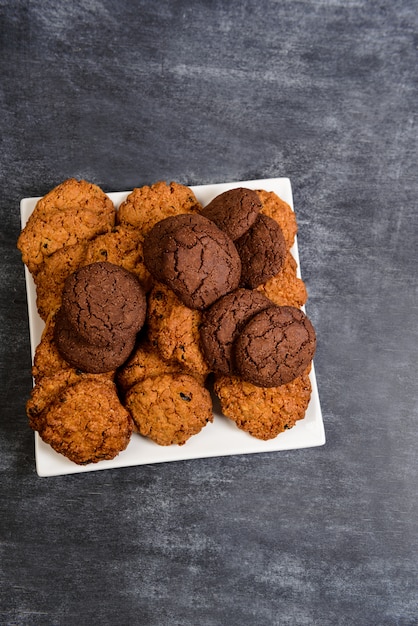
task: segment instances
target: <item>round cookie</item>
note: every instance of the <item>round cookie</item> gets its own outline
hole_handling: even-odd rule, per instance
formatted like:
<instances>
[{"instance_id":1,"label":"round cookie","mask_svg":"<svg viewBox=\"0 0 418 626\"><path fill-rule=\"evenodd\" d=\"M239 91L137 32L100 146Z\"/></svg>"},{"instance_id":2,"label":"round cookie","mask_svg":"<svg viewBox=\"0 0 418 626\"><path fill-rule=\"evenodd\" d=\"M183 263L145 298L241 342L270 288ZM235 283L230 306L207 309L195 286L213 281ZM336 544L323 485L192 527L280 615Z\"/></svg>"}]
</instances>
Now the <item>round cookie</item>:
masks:
<instances>
[{"instance_id":1,"label":"round cookie","mask_svg":"<svg viewBox=\"0 0 418 626\"><path fill-rule=\"evenodd\" d=\"M268 440L293 427L297 421L304 418L311 396L311 385L308 368L299 377L288 383L277 387L264 388L256 386L237 377L221 376L216 379L214 386L214 390L220 401L222 413L236 424L238 428L247 432L252 436L264 440Z\"/></svg>"},{"instance_id":2,"label":"round cookie","mask_svg":"<svg viewBox=\"0 0 418 626\"><path fill-rule=\"evenodd\" d=\"M175 182L168 184L164 181L160 181L150 186L146 185L135 189L129 194L125 201L121 204L117 213L117 220L118 224L137 229L143 234L147 232L159 221L167 217L179 214L188 213L198 213L202 207L189 187Z\"/></svg>"},{"instance_id":3,"label":"round cookie","mask_svg":"<svg viewBox=\"0 0 418 626\"><path fill-rule=\"evenodd\" d=\"M260 292L239 288L216 301L211 307L204 312L200 329L200 342L205 359L211 370L217 373L230 374L234 372L233 356L232 352L234 342L247 322L257 313L266 308L271 307L273 303Z\"/></svg>"},{"instance_id":4,"label":"round cookie","mask_svg":"<svg viewBox=\"0 0 418 626\"><path fill-rule=\"evenodd\" d=\"M144 291L138 279L135 275L121 267L107 262L97 262L80 268L69 276L65 282L62 297L62 310L68 323L74 330L80 338L96 346L107 346L114 343L124 343L130 335L135 335L143 326L146 313L146 299Z\"/></svg>"},{"instance_id":5,"label":"round cookie","mask_svg":"<svg viewBox=\"0 0 418 626\"><path fill-rule=\"evenodd\" d=\"M193 309L203 309L209 306L220 297L238 287L241 274L241 262L235 246L231 239L212 222L201 215L184 214L167 218L157 223L146 236L144 242L144 258L146 266L156 279L170 287L185 305Z\"/></svg>"},{"instance_id":6,"label":"round cookie","mask_svg":"<svg viewBox=\"0 0 418 626\"><path fill-rule=\"evenodd\" d=\"M184 374L164 375L146 379L134 385L128 392L126 397L125 406L130 413L141 435L149 438L160 445L184 444L190 437L200 432L207 423L213 421L212 404L210 395L207 389L198 383L194 377Z\"/></svg>"},{"instance_id":7,"label":"round cookie","mask_svg":"<svg viewBox=\"0 0 418 626\"><path fill-rule=\"evenodd\" d=\"M133 425L130 415L120 403L114 383L110 381L93 379L89 376L70 386L66 387L44 411L39 426L39 433L43 441L51 445L54 450L68 458L75 463L82 465L89 463L95 463L105 459L112 459L127 447L131 437Z\"/></svg>"},{"instance_id":8,"label":"round cookie","mask_svg":"<svg viewBox=\"0 0 418 626\"><path fill-rule=\"evenodd\" d=\"M257 314L248 322L235 342L235 362L238 374L245 380L261 387L274 387L287 383L301 375L313 358L316 345L316 338L314 329L308 317L300 310L294 307L282 307L274 306L263 310Z\"/></svg>"},{"instance_id":9,"label":"round cookie","mask_svg":"<svg viewBox=\"0 0 418 626\"><path fill-rule=\"evenodd\" d=\"M253 225L262 206L262 204L256 192L250 189L244 188L235 188L220 194L213 199L200 213L212 221L234 241L240 237Z\"/></svg>"},{"instance_id":10,"label":"round cookie","mask_svg":"<svg viewBox=\"0 0 418 626\"><path fill-rule=\"evenodd\" d=\"M287 251L284 236L278 223L272 218L264 214L260 214L250 229L241 237L235 242L242 264L241 284L246 287L254 289L278 273L283 266Z\"/></svg>"},{"instance_id":11,"label":"round cookie","mask_svg":"<svg viewBox=\"0 0 418 626\"><path fill-rule=\"evenodd\" d=\"M81 338L74 330L63 313L61 308L57 316L54 331L54 340L59 352L70 365L85 372L98 374L112 371L122 365L129 357L134 347L136 336L133 334L127 336L124 340L103 346L94 345Z\"/></svg>"},{"instance_id":12,"label":"round cookie","mask_svg":"<svg viewBox=\"0 0 418 626\"><path fill-rule=\"evenodd\" d=\"M83 180L78 180L71 178L60 184L38 201L34 210L27 222L19 237L17 245L22 254L22 259L32 274L36 274L45 258L49 256L61 248L74 245L83 240L88 240L100 233L108 232L115 224L116 212L113 204L109 198L98 186Z\"/></svg>"}]
</instances>

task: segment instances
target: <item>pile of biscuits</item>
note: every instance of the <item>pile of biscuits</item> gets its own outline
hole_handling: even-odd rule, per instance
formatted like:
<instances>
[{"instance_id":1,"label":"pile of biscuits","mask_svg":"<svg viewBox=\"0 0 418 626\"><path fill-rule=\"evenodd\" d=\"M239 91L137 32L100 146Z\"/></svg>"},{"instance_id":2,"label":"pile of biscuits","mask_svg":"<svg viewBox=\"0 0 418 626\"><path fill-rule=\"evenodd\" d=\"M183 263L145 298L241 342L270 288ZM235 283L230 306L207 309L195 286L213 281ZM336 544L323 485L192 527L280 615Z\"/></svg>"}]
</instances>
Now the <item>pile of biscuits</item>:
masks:
<instances>
[{"instance_id":1,"label":"pile of biscuits","mask_svg":"<svg viewBox=\"0 0 418 626\"><path fill-rule=\"evenodd\" d=\"M309 373L315 348L315 329L301 309L308 298L291 251L297 229L294 211L273 192L238 188L220 195L203 208L190 188L179 184L162 182L134 189L117 210L99 186L70 178L40 199L19 238L18 247L36 285L38 313L46 325L33 362L34 387L26 406L30 425L54 449L76 463L85 464L110 459L127 447L133 432L149 438L159 445L183 444L213 419L212 391L219 400L223 414L243 430L260 439L272 439L304 417L311 393Z\"/></svg>"}]
</instances>

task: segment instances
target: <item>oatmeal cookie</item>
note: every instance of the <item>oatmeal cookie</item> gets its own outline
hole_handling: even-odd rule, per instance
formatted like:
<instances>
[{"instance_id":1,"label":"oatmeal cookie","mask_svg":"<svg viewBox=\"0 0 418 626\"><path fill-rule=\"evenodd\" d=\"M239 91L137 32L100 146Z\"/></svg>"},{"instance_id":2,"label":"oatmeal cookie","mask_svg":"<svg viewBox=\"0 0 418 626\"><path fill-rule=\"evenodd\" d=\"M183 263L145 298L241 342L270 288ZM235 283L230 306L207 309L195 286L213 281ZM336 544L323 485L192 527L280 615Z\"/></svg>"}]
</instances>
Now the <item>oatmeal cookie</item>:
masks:
<instances>
[{"instance_id":1,"label":"oatmeal cookie","mask_svg":"<svg viewBox=\"0 0 418 626\"><path fill-rule=\"evenodd\" d=\"M112 459L127 447L131 437L133 426L132 420L126 409L121 405L114 383L108 380L101 380L86 376L73 384L65 386L63 390L58 392L53 402L44 409L37 424L37 429L43 441L50 445L55 450L77 464L95 463L105 459Z\"/></svg>"},{"instance_id":2,"label":"oatmeal cookie","mask_svg":"<svg viewBox=\"0 0 418 626\"><path fill-rule=\"evenodd\" d=\"M52 311L46 320L44 329L39 343L35 350L32 369L32 374L35 384L42 378L51 376L58 372L66 370L74 370L71 366L61 355L55 343L54 336L54 330L57 311Z\"/></svg>"},{"instance_id":3,"label":"oatmeal cookie","mask_svg":"<svg viewBox=\"0 0 418 626\"><path fill-rule=\"evenodd\" d=\"M145 234L159 221L167 217L184 213L197 213L202 209L201 205L197 200L192 190L188 187L175 182L168 184L162 180L150 186L145 186L134 189L120 206L117 215L117 222L122 225L133 227Z\"/></svg>"},{"instance_id":4,"label":"oatmeal cookie","mask_svg":"<svg viewBox=\"0 0 418 626\"><path fill-rule=\"evenodd\" d=\"M291 382L278 387L262 388L244 381L237 377L221 376L216 379L214 387L216 394L220 400L221 408L224 415L236 423L240 429L259 439L266 440L274 438L282 432L293 427L297 421L304 418L311 396L311 385L308 368L302 375Z\"/></svg>"},{"instance_id":5,"label":"oatmeal cookie","mask_svg":"<svg viewBox=\"0 0 418 626\"><path fill-rule=\"evenodd\" d=\"M302 374L312 360L315 351L316 341L315 331L309 319L301 310L294 307L287 307L272 306L261 311L251 318L235 341L234 348L235 364L239 375L248 382L261 387L275 387L290 382Z\"/></svg>"},{"instance_id":6,"label":"oatmeal cookie","mask_svg":"<svg viewBox=\"0 0 418 626\"><path fill-rule=\"evenodd\" d=\"M156 283L148 297L148 336L150 341L159 351L163 359L176 362L182 367L194 372L199 376L205 376L210 372L200 347L199 338L199 328L201 320L201 312L187 307L179 299L168 287L160 283Z\"/></svg>"},{"instance_id":7,"label":"oatmeal cookie","mask_svg":"<svg viewBox=\"0 0 418 626\"><path fill-rule=\"evenodd\" d=\"M83 263L87 265L92 263L106 261L124 268L137 276L145 290L148 292L152 284L152 278L144 263L143 256L143 235L140 230L121 225L116 227L110 232L99 235L90 241L88 245Z\"/></svg>"},{"instance_id":8,"label":"oatmeal cookie","mask_svg":"<svg viewBox=\"0 0 418 626\"><path fill-rule=\"evenodd\" d=\"M276 193L263 190L257 190L257 193L263 205L261 213L273 218L279 225L283 233L287 246L287 250L291 248L294 242L297 231L297 226L295 214L291 207L278 196Z\"/></svg>"},{"instance_id":9,"label":"oatmeal cookie","mask_svg":"<svg viewBox=\"0 0 418 626\"><path fill-rule=\"evenodd\" d=\"M184 444L190 437L200 432L207 423L213 421L212 404L209 392L194 377L184 374L167 374L146 379L136 384L128 391L125 402L125 406L132 416L141 435L149 438L160 445Z\"/></svg>"},{"instance_id":10,"label":"oatmeal cookie","mask_svg":"<svg viewBox=\"0 0 418 626\"><path fill-rule=\"evenodd\" d=\"M213 199L200 213L212 221L234 241L243 235L254 223L262 206L262 204L257 194L254 190L243 188L235 188L220 194Z\"/></svg>"},{"instance_id":11,"label":"oatmeal cookie","mask_svg":"<svg viewBox=\"0 0 418 626\"><path fill-rule=\"evenodd\" d=\"M303 280L297 276L297 263L289 250L284 261L283 266L276 276L269 279L264 283L256 288L277 305L282 306L286 305L290 306L294 306L298 308L302 307L307 301L307 293L306 286Z\"/></svg>"},{"instance_id":12,"label":"oatmeal cookie","mask_svg":"<svg viewBox=\"0 0 418 626\"><path fill-rule=\"evenodd\" d=\"M209 306L220 297L238 287L241 274L241 262L235 246L231 239L212 222L201 215L192 215L184 214L167 218L157 223L146 236L144 242L144 258L146 266L155 278L169 286L186 306L193 309L203 309Z\"/></svg>"},{"instance_id":13,"label":"oatmeal cookie","mask_svg":"<svg viewBox=\"0 0 418 626\"><path fill-rule=\"evenodd\" d=\"M34 276L34 280L36 287L36 303L39 316L45 321L51 312L58 308L61 304L64 285L66 279L83 264L88 247L88 243L83 241L72 246L61 248L48 257L46 257L39 267L38 272Z\"/></svg>"},{"instance_id":14,"label":"oatmeal cookie","mask_svg":"<svg viewBox=\"0 0 418 626\"><path fill-rule=\"evenodd\" d=\"M18 239L17 247L21 251L22 259L32 274L36 274L45 258L49 256L61 248L74 245L84 240L88 240L100 233L106 232L114 226L116 214L113 204L107 195L97 186L84 180L78 181L72 178L63 182L38 201L34 210Z\"/></svg>"}]
</instances>

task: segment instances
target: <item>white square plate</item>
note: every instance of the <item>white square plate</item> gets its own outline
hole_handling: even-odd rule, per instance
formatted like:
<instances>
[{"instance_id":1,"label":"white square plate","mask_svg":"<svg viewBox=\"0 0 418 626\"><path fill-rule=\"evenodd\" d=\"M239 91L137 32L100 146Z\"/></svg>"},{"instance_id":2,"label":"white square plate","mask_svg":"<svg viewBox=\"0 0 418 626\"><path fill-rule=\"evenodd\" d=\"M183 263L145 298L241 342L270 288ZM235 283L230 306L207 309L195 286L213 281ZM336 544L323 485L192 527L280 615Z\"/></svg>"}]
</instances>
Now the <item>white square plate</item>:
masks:
<instances>
[{"instance_id":1,"label":"white square plate","mask_svg":"<svg viewBox=\"0 0 418 626\"><path fill-rule=\"evenodd\" d=\"M35 447L36 467L38 475L43 477L86 472L123 467L208 457L278 451L319 446L325 444L325 435L314 368L311 369L312 396L304 419L297 422L293 428L280 434L276 438L266 441L259 440L238 429L233 422L224 417L218 409L214 409L214 422L206 425L202 431L190 439L183 445L161 446L137 434L133 435L128 447L114 459L84 466L77 465L56 452L35 433ZM215 196L229 189L240 187L273 191L293 208L292 190L289 178L274 178L248 181L240 181L191 187L199 201L204 205L208 204ZM38 315L36 307L36 291L31 275L25 267L32 358L40 339L44 324ZM39 198L26 198L21 200L21 219L23 229ZM130 192L117 192L108 194L117 208ZM291 251L298 264L298 272L300 277L297 241Z\"/></svg>"}]
</instances>

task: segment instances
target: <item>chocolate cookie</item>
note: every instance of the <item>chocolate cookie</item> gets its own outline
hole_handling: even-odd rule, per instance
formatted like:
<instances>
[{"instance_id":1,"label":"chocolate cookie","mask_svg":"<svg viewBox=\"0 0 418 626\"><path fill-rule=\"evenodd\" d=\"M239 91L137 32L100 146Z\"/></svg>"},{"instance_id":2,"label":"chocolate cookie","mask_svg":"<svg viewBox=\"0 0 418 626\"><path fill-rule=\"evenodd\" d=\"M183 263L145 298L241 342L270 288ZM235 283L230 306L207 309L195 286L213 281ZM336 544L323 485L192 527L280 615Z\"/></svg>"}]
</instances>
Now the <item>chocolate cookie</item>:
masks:
<instances>
[{"instance_id":1,"label":"chocolate cookie","mask_svg":"<svg viewBox=\"0 0 418 626\"><path fill-rule=\"evenodd\" d=\"M146 310L146 299L144 291L138 279L135 275L121 267L107 262L99 262L84 266L69 276L65 282L62 298L62 309L68 323L80 338L96 346L107 346L116 342L120 344L125 342L128 336L136 334L144 325Z\"/></svg>"},{"instance_id":2,"label":"chocolate cookie","mask_svg":"<svg viewBox=\"0 0 418 626\"><path fill-rule=\"evenodd\" d=\"M241 274L241 264L238 253L231 239L212 222L201 215L184 214L167 218L157 223L146 236L144 242L144 262L156 279L170 287L185 305L193 309L203 309L209 306L220 297L238 287Z\"/></svg>"},{"instance_id":3,"label":"chocolate cookie","mask_svg":"<svg viewBox=\"0 0 418 626\"><path fill-rule=\"evenodd\" d=\"M86 372L98 374L112 371L124 363L130 355L135 345L135 334L128 335L125 339L103 346L94 345L84 340L76 333L63 314L61 309L57 315L54 331L54 340L59 352L71 366Z\"/></svg>"},{"instance_id":4,"label":"chocolate cookie","mask_svg":"<svg viewBox=\"0 0 418 626\"><path fill-rule=\"evenodd\" d=\"M279 272L283 265L287 250L284 236L278 223L272 218L264 214L260 214L250 229L239 238L235 242L241 261L242 269L241 284L246 287L254 289L268 280Z\"/></svg>"},{"instance_id":5,"label":"chocolate cookie","mask_svg":"<svg viewBox=\"0 0 418 626\"><path fill-rule=\"evenodd\" d=\"M287 306L283 307L274 306L264 310L257 314L248 322L235 342L235 361L238 373L245 380L261 387L273 387L287 383L301 375L313 358L316 345L316 338L314 329L310 321L302 311L296 308Z\"/></svg>"},{"instance_id":6,"label":"chocolate cookie","mask_svg":"<svg viewBox=\"0 0 418 626\"><path fill-rule=\"evenodd\" d=\"M200 330L200 342L205 359L211 370L217 373L229 374L234 372L234 368L232 352L233 343L246 323L257 313L273 305L269 299L259 292L241 288L224 296L214 303L209 309L204 312Z\"/></svg>"},{"instance_id":7,"label":"chocolate cookie","mask_svg":"<svg viewBox=\"0 0 418 626\"><path fill-rule=\"evenodd\" d=\"M233 240L235 240L242 236L254 223L261 208L262 204L256 192L250 189L244 188L236 188L217 195L200 213L211 220Z\"/></svg>"}]
</instances>

